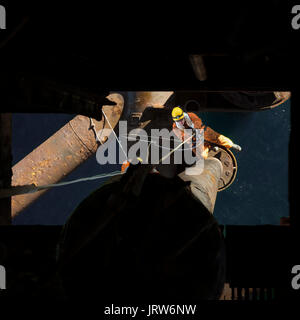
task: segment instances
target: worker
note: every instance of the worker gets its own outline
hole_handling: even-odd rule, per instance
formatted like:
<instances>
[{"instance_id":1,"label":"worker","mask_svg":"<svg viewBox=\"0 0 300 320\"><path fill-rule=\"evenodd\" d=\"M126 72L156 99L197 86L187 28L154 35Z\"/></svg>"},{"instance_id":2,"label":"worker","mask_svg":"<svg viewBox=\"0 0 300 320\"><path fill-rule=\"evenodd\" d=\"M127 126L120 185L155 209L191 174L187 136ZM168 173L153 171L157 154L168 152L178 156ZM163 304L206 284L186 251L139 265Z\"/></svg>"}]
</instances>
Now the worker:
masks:
<instances>
[{"instance_id":1,"label":"worker","mask_svg":"<svg viewBox=\"0 0 300 320\"><path fill-rule=\"evenodd\" d=\"M232 140L225 136L218 133L209 127L204 125L201 119L194 113L189 112L187 113L182 110L178 105L177 107L173 108L172 113L172 118L174 122L173 125L173 129L176 135L183 141L184 139L184 129L192 129L197 131L200 130L204 130L204 150L202 153L203 158L207 158L210 144L211 143L226 147L227 148L233 148L241 152L241 147L233 143Z\"/></svg>"}]
</instances>

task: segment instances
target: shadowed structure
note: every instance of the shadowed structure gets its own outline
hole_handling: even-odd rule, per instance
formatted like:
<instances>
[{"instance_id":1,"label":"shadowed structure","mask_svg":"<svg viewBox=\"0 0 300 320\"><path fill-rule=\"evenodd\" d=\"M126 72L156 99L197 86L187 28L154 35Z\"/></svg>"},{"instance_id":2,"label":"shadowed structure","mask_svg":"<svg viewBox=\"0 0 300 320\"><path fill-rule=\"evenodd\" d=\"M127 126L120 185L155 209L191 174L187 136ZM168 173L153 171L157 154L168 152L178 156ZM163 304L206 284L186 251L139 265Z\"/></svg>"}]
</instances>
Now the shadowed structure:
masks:
<instances>
[{"instance_id":1,"label":"shadowed structure","mask_svg":"<svg viewBox=\"0 0 300 320\"><path fill-rule=\"evenodd\" d=\"M60 240L59 253L59 271L68 295L76 298L100 299L104 301L142 301L153 298L188 299L218 299L222 292L225 280L225 261L223 237L216 221L206 208L192 195L189 181L184 182L178 177L167 179L158 174L148 174L145 178L140 194L137 198L130 191L124 194L124 187L137 172L147 170L147 165L131 166L123 177L114 178L92 194L79 205L66 224Z\"/></svg>"}]
</instances>

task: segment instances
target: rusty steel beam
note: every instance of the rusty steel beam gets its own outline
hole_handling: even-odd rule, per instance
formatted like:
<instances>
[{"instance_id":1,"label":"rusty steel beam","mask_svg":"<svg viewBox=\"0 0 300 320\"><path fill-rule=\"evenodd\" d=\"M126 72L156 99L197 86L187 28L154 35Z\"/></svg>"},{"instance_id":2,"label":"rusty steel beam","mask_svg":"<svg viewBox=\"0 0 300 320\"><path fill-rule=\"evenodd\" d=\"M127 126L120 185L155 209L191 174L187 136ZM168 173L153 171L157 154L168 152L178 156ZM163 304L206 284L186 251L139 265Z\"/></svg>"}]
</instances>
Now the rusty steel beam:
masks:
<instances>
[{"instance_id":1,"label":"rusty steel beam","mask_svg":"<svg viewBox=\"0 0 300 320\"><path fill-rule=\"evenodd\" d=\"M64 178L97 151L98 145L95 138L95 134L91 127L91 123L89 118L81 115L75 117L48 139L15 165L12 169L13 173L12 182L12 186L35 184L36 186L52 184L57 182ZM121 116L123 110L124 100L120 94L115 93L108 96L109 100L117 102L115 106L103 106L102 110L104 111L113 128L117 125ZM43 190L38 192L14 196L12 198L12 209L11 216L13 218L36 200L48 190ZM104 116L101 121L94 120L96 132L102 129L111 129Z\"/></svg>"},{"instance_id":2,"label":"rusty steel beam","mask_svg":"<svg viewBox=\"0 0 300 320\"><path fill-rule=\"evenodd\" d=\"M1 151L0 152L0 188L9 188L11 185L11 178L12 174L11 167L12 160L11 141L11 137L12 121L11 114L0 114L0 147ZM4 198L0 200L0 225L7 225L11 224L11 203L10 198Z\"/></svg>"},{"instance_id":3,"label":"rusty steel beam","mask_svg":"<svg viewBox=\"0 0 300 320\"><path fill-rule=\"evenodd\" d=\"M77 116L68 123L52 136L13 167L13 171L12 186L20 186L34 184L37 186L55 183L61 180L97 151L98 144L96 142L93 130L89 130L90 126L90 119L84 116ZM114 128L120 119L129 120L129 128L131 131L130 121L132 113L142 113L147 106L161 107L169 98L174 92L144 92L119 92L113 93L109 96L111 101L115 101L117 106L103 106L103 110L109 119ZM47 191L47 189L38 192L14 196L12 198L12 219ZM99 121L94 120L96 132L102 129L104 124L104 128L108 129L110 128L104 117Z\"/></svg>"}]
</instances>

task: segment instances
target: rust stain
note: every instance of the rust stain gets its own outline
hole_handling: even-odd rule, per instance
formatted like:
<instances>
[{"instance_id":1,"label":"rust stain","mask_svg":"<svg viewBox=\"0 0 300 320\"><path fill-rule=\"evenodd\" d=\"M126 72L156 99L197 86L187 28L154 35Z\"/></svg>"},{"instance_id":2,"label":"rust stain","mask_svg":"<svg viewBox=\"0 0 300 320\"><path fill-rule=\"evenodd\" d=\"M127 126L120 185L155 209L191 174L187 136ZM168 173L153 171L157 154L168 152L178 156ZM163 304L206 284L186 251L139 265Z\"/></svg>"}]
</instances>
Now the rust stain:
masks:
<instances>
[{"instance_id":1,"label":"rust stain","mask_svg":"<svg viewBox=\"0 0 300 320\"><path fill-rule=\"evenodd\" d=\"M40 185L56 183L73 171L76 167L97 151L97 144L93 132L89 130L90 124L89 118L80 115L75 117L52 136L34 150L12 168L13 174L12 181L12 185L24 185L32 183ZM16 196L12 197L12 217L14 217L43 194L46 190L34 193ZM123 99L117 97L119 96L114 93L113 97L119 105L113 107L109 106L105 107L105 111L109 119L112 126L116 127L123 109ZM101 121L95 121L96 129L99 130L103 128L103 120Z\"/></svg>"},{"instance_id":2,"label":"rust stain","mask_svg":"<svg viewBox=\"0 0 300 320\"><path fill-rule=\"evenodd\" d=\"M34 161L30 159L31 164L36 166L32 167L34 173L39 175L40 181L39 179L40 184L57 182L64 176L65 176L75 168L79 164L89 157L92 153L96 151L97 145L95 142L94 135L88 130L89 124L84 116L78 116L78 121L75 126L73 122L72 124L75 130L66 129L59 135L54 135L49 139L53 138L51 144L48 144L48 148L44 149L44 154L35 154ZM105 111L108 117L111 117L110 121L113 127L118 123L121 112L121 109L114 107L106 107ZM34 201L36 195L40 196L43 192L40 192L35 194L31 194L32 198L28 203L29 196L27 195L18 201L14 198L14 203L18 203L22 206L26 207L30 202ZM19 180L23 180L24 184L28 178L25 173L21 178L19 175ZM103 128L103 122L101 121L96 124L99 129ZM150 96L146 97L142 103L146 103ZM72 150L72 155L68 154L70 147ZM24 166L24 171L28 170L28 166ZM42 155L47 156L47 160L43 158ZM61 162L61 159L67 160L67 162ZM106 123L105 127L109 128L108 124ZM55 166L52 165L55 160ZM39 170L38 168L43 168L43 170ZM65 143L65 147L61 146ZM53 174L48 174L49 172Z\"/></svg>"}]
</instances>

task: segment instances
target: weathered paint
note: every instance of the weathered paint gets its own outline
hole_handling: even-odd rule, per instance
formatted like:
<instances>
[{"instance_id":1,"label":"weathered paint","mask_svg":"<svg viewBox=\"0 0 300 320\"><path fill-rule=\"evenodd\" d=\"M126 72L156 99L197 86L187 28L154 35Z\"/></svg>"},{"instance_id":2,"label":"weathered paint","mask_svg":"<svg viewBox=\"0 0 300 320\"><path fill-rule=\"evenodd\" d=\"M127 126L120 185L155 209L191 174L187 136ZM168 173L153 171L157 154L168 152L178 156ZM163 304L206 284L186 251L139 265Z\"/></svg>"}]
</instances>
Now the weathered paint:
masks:
<instances>
[{"instance_id":1,"label":"weathered paint","mask_svg":"<svg viewBox=\"0 0 300 320\"><path fill-rule=\"evenodd\" d=\"M93 130L89 130L91 125L90 119L84 116L77 116L68 123L52 136L13 167L13 171L12 186L29 185L33 183L37 186L55 183L66 177L72 171L96 152L98 147ZM161 107L174 92L119 92L110 94L110 99L118 103L116 106L103 106L103 110L108 118L113 128L115 127L120 119L126 120L130 119L131 114L135 112L143 112L147 106ZM14 217L48 190L44 190L34 193L15 196L12 197L12 217ZM105 129L111 129L103 116L101 121L93 120L100 139L104 142L108 137L102 136L99 132L103 127L103 120Z\"/></svg>"},{"instance_id":2,"label":"weathered paint","mask_svg":"<svg viewBox=\"0 0 300 320\"><path fill-rule=\"evenodd\" d=\"M22 185L26 185L34 183L37 186L55 183L66 177L70 173L97 151L98 145L95 139L95 134L90 128L91 123L89 118L81 115L78 115L69 122L48 139L15 165L12 169L13 173L12 182L12 186ZM12 219L23 210L40 197L40 196L48 190L45 190L34 193L12 196ZM115 93L107 97L118 104L114 106L103 106L103 110L108 118L113 128L116 126L121 116L123 108L123 99L121 95ZM101 121L93 120L95 124L95 128L98 133L102 128L110 129L109 124L105 121L103 116Z\"/></svg>"},{"instance_id":3,"label":"weathered paint","mask_svg":"<svg viewBox=\"0 0 300 320\"><path fill-rule=\"evenodd\" d=\"M186 175L184 171L178 175L182 180L190 182L190 190L194 197L204 205L208 210L212 214L214 210L215 203L217 195L219 181L221 177L223 171L223 167L221 161L212 157L210 157L204 160L204 169L200 175Z\"/></svg>"},{"instance_id":4,"label":"weathered paint","mask_svg":"<svg viewBox=\"0 0 300 320\"><path fill-rule=\"evenodd\" d=\"M11 118L11 114L5 113L7 114L0 114L0 149L1 147L0 156L0 188L9 188L11 184L11 163L12 159L11 142L11 129L12 123ZM11 207L10 198L0 199L0 225L7 225L11 224L11 219L10 215Z\"/></svg>"},{"instance_id":5,"label":"weathered paint","mask_svg":"<svg viewBox=\"0 0 300 320\"><path fill-rule=\"evenodd\" d=\"M218 185L218 191L222 191L229 187L234 181L236 177L237 173L237 162L235 157L233 153L228 149L224 147L218 146L218 150L216 152L214 149L210 149L208 153L209 158L210 157L215 157L220 160L223 166L223 172L219 180Z\"/></svg>"}]
</instances>

